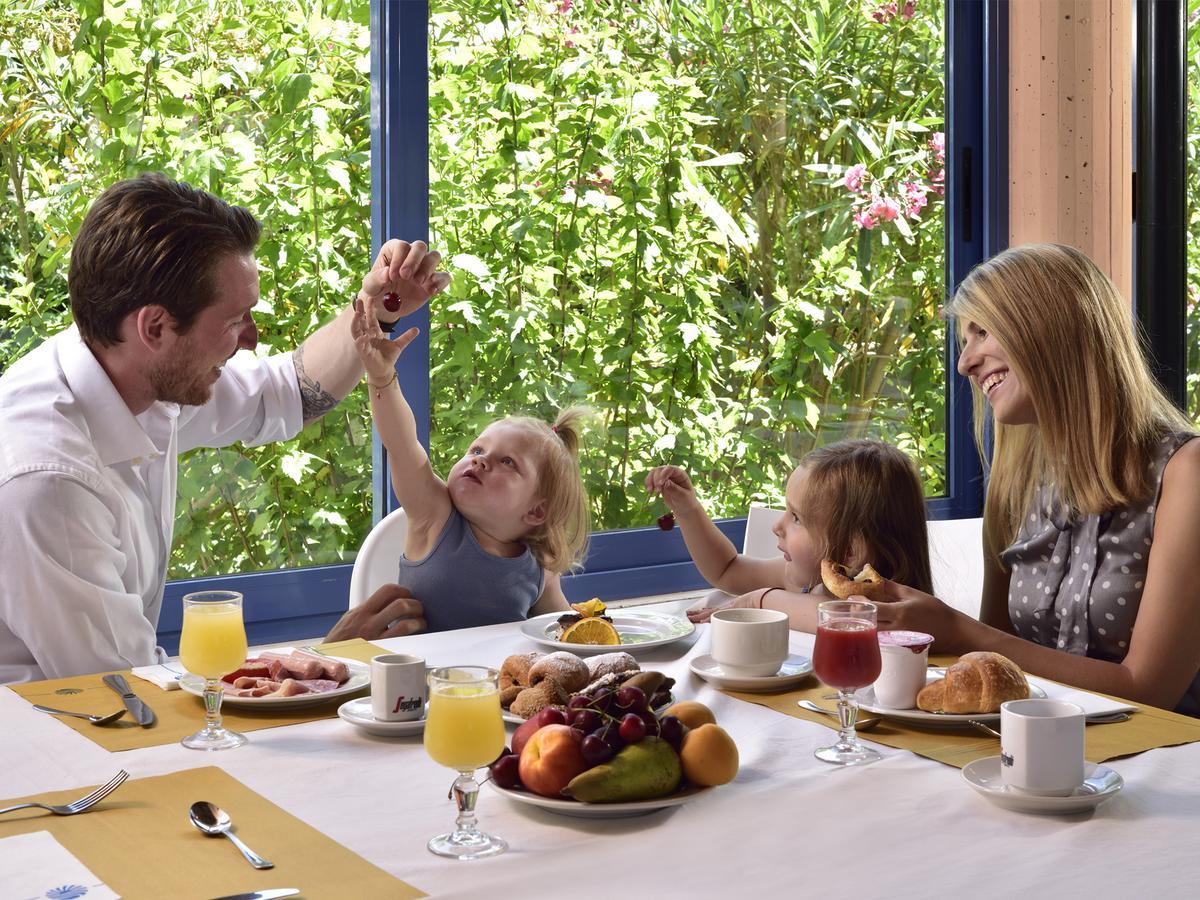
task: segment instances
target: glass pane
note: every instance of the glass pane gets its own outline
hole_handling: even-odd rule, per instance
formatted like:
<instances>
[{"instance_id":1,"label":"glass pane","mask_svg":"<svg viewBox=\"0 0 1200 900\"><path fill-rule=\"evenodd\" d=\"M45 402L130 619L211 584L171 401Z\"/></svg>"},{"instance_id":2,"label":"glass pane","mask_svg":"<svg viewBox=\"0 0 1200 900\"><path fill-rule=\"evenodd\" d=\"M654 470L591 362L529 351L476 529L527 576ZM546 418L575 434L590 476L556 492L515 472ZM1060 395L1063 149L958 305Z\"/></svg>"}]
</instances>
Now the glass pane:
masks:
<instances>
[{"instance_id":1,"label":"glass pane","mask_svg":"<svg viewBox=\"0 0 1200 900\"><path fill-rule=\"evenodd\" d=\"M491 417L521 411L550 416L555 408L583 401L599 409L605 429L587 441L585 467L598 529L650 524L663 511L643 501L646 470L669 461L690 469L715 516L743 516L752 501L778 502L794 461L818 444L850 436L882 436L918 459L931 496L945 489L943 273L943 12L941 2L746 2L434 0L431 13L431 207L434 243L453 257L452 295L434 303L432 341L433 458L443 473Z\"/></svg>"},{"instance_id":2,"label":"glass pane","mask_svg":"<svg viewBox=\"0 0 1200 900\"><path fill-rule=\"evenodd\" d=\"M201 2L43 4L5 0L0 7L0 63L4 70L0 142L5 154L0 190L0 369L69 322L65 254L91 200L115 180L156 169L249 208L266 226L258 253L262 300L256 312L263 354L290 348L351 299L369 259L369 0L299 4L291 0L211 0ZM293 442L252 449L199 450L180 460L178 515L169 577L178 578L337 562L354 553L371 524L371 433L364 397L358 392Z\"/></svg>"}]
</instances>

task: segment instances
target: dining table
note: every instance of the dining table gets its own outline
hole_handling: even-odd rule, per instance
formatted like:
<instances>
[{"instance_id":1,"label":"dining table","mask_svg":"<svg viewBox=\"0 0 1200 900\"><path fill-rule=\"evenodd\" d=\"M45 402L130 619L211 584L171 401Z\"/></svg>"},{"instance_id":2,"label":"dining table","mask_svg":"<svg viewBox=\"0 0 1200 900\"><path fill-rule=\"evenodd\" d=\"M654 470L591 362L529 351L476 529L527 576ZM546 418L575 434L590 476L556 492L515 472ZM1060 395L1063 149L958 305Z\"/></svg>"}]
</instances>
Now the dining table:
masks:
<instances>
[{"instance_id":1,"label":"dining table","mask_svg":"<svg viewBox=\"0 0 1200 900\"><path fill-rule=\"evenodd\" d=\"M456 774L428 758L420 736L375 737L336 717L254 731L245 746L213 754L173 744L111 752L7 689L0 692L0 799L101 784L122 768L138 779L215 765L272 803L382 870L432 897L562 898L875 897L1196 897L1200 880L1200 742L1155 749L1105 763L1125 780L1122 791L1093 810L1070 815L1030 815L995 806L965 783L960 769L907 751L873 743L883 759L865 766L839 767L814 759L814 750L831 742L831 729L722 692L690 671L688 661L709 650L708 624L681 640L637 653L640 664L675 678L674 696L704 703L736 742L741 764L735 779L675 807L636 817L599 819L568 817L516 802L484 784L476 807L481 828L506 840L510 850L488 860L456 861L435 856L425 848L430 837L449 830L456 812L447 792ZM478 665L499 667L507 655L540 649L513 623L376 641L381 648L423 657L429 666ZM814 636L792 631L791 653L811 657ZM642 608L681 616L693 597ZM152 707L162 690L141 681L134 688ZM197 871L194 896L212 896Z\"/></svg>"}]
</instances>

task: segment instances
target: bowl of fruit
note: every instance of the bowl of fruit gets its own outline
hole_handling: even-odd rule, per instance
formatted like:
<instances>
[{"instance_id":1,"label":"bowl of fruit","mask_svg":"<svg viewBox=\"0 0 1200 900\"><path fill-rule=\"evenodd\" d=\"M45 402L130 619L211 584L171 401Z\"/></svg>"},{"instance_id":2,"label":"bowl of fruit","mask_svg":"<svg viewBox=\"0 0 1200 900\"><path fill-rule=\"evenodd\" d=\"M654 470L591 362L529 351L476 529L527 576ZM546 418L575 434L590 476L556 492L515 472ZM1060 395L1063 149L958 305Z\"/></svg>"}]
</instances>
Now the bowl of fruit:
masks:
<instances>
[{"instance_id":1,"label":"bowl of fruit","mask_svg":"<svg viewBox=\"0 0 1200 900\"><path fill-rule=\"evenodd\" d=\"M567 709L547 707L516 729L509 748L490 767L490 783L500 793L515 801L573 817L610 818L645 814L686 803L716 786L731 782L738 771L738 749L729 734L717 725L712 711L695 701L683 701L655 714L646 693L634 685L573 697Z\"/></svg>"}]
</instances>

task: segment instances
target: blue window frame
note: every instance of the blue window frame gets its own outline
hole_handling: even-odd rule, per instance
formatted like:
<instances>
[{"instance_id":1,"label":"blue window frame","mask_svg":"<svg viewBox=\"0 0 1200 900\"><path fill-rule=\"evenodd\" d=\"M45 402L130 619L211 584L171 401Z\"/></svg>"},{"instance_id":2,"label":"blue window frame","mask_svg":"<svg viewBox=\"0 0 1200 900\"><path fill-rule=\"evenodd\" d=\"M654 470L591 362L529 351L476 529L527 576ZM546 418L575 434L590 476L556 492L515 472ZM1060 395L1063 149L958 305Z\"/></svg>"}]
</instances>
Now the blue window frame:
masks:
<instances>
[{"instance_id":1,"label":"blue window frame","mask_svg":"<svg viewBox=\"0 0 1200 900\"><path fill-rule=\"evenodd\" d=\"M946 0L947 167L946 285L952 292L972 266L1005 247L1007 236L1006 0ZM428 234L428 0L371 0L372 155L372 240L376 250L387 237L425 238ZM180 598L187 591L218 588L243 591L252 601L246 607L250 642L283 641L323 634L345 610L351 566L341 565L169 583L158 638L169 651L176 650L181 622ZM585 571L563 580L564 593L574 601L597 595L612 598L695 589L704 586L677 531L666 535L648 528L596 534ZM946 329L948 495L928 501L931 519L977 517L982 509L982 470L972 435L969 385L955 373L958 351L952 328ZM417 419L421 439L427 445L430 431L428 309L415 314L422 335L400 358L399 375ZM376 435L373 446L375 521L395 508L384 452ZM744 536L745 519L722 520L717 525L739 547Z\"/></svg>"}]
</instances>

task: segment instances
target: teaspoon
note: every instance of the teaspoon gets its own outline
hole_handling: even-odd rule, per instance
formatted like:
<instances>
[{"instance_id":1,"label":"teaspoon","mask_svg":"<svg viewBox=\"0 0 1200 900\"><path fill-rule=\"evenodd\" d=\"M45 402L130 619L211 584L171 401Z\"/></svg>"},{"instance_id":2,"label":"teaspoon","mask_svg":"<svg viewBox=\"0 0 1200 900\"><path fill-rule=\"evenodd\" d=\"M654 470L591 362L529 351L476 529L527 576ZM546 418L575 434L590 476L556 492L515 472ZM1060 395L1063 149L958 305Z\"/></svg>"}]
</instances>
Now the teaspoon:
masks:
<instances>
[{"instance_id":1,"label":"teaspoon","mask_svg":"<svg viewBox=\"0 0 1200 900\"><path fill-rule=\"evenodd\" d=\"M267 860L255 853L233 834L231 820L228 814L212 803L204 801L196 801L189 809L189 819L195 827L208 836L223 836L229 838L251 865L257 869L269 869L274 867L274 863Z\"/></svg>"},{"instance_id":2,"label":"teaspoon","mask_svg":"<svg viewBox=\"0 0 1200 900\"><path fill-rule=\"evenodd\" d=\"M838 712L826 709L808 700L797 700L798 706L807 710L824 714L841 722ZM874 728L882 721L882 717L868 717L857 719L854 726L856 731L868 731Z\"/></svg>"}]
</instances>

